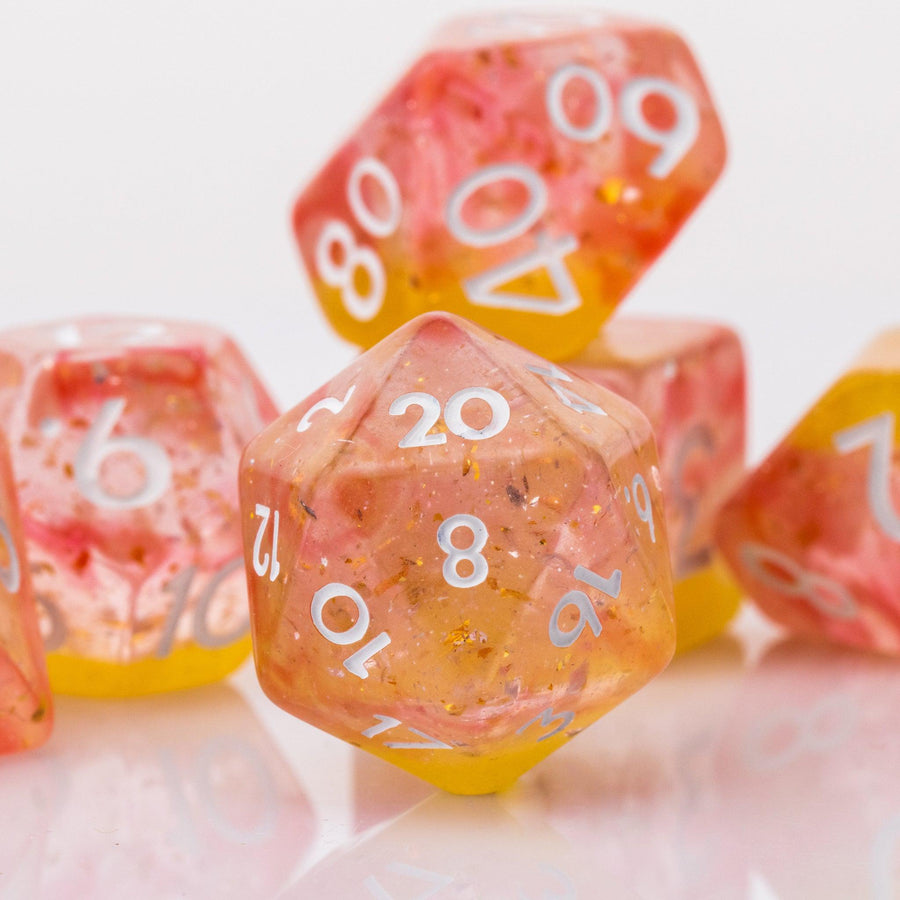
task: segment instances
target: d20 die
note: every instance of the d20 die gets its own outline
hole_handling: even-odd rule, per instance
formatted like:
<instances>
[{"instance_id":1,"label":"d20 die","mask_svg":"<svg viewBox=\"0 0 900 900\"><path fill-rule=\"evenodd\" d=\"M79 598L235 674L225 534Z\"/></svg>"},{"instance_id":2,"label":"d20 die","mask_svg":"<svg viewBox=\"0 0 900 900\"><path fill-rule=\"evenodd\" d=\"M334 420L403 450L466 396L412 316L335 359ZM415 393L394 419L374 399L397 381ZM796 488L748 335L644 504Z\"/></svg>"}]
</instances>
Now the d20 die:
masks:
<instances>
[{"instance_id":1,"label":"d20 die","mask_svg":"<svg viewBox=\"0 0 900 900\"><path fill-rule=\"evenodd\" d=\"M730 329L714 323L676 319L622 318L617 316L581 354L566 364L571 370L620 394L640 408L651 422L658 446L675 583L675 596L679 651L693 647L720 632L737 610L742 593L714 551L713 526L717 512L743 476L745 463L746 399L745 368L740 338Z\"/></svg>"},{"instance_id":2,"label":"d20 die","mask_svg":"<svg viewBox=\"0 0 900 900\"><path fill-rule=\"evenodd\" d=\"M183 687L218 679L238 665L250 651L235 472L244 444L277 412L237 347L208 325L100 318L27 328L0 333L0 414L7 424L35 590L44 629L51 683L60 692L125 695Z\"/></svg>"},{"instance_id":3,"label":"d20 die","mask_svg":"<svg viewBox=\"0 0 900 900\"><path fill-rule=\"evenodd\" d=\"M552 359L564 359L581 349L678 230L715 181L726 160L723 133L698 67L683 41L667 28L584 13L569 15L494 15L451 23L305 189L294 208L294 227L301 254L326 317L344 337L367 348L414 315L438 308L461 314Z\"/></svg>"},{"instance_id":4,"label":"d20 die","mask_svg":"<svg viewBox=\"0 0 900 900\"><path fill-rule=\"evenodd\" d=\"M256 666L264 691L289 712L455 793L484 793L498 790L652 678L666 665L674 649L671 575L655 446L646 417L625 401L459 318L436 313L417 318L386 339L252 441L242 461L241 494Z\"/></svg>"},{"instance_id":5,"label":"d20 die","mask_svg":"<svg viewBox=\"0 0 900 900\"><path fill-rule=\"evenodd\" d=\"M886 332L865 349L851 369L823 396L744 483L721 512L716 538L742 585L767 615L798 633L900 656L900 331Z\"/></svg>"},{"instance_id":6,"label":"d20 die","mask_svg":"<svg viewBox=\"0 0 900 900\"><path fill-rule=\"evenodd\" d=\"M20 524L13 477L5 439L0 432L0 753L7 753L39 745L48 738L52 725L52 707L44 657Z\"/></svg>"}]
</instances>

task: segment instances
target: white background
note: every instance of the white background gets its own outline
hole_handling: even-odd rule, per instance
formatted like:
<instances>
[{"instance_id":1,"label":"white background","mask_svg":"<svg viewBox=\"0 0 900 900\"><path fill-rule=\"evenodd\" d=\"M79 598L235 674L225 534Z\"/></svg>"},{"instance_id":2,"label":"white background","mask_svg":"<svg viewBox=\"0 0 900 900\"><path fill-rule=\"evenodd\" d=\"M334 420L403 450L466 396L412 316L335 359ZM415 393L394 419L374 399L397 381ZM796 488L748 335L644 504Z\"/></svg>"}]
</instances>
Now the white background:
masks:
<instances>
[{"instance_id":1,"label":"white background","mask_svg":"<svg viewBox=\"0 0 900 900\"><path fill-rule=\"evenodd\" d=\"M503 7L503 3L407 0L308 0L123 3L1 0L0 25L0 326L86 312L155 313L215 321L239 337L284 407L292 406L351 359L354 351L331 333L310 295L289 230L289 208L303 184L412 59L438 21L460 11ZM896 88L900 6L887 0L845 6L794 4L764 0L741 4L694 0L667 3L638 0L620 11L667 22L687 37L706 73L729 136L730 161L716 189L621 309L718 318L737 326L746 339L752 375L752 456L766 452L875 332L899 321L900 272L895 245L900 229L900 92Z\"/></svg>"}]
</instances>

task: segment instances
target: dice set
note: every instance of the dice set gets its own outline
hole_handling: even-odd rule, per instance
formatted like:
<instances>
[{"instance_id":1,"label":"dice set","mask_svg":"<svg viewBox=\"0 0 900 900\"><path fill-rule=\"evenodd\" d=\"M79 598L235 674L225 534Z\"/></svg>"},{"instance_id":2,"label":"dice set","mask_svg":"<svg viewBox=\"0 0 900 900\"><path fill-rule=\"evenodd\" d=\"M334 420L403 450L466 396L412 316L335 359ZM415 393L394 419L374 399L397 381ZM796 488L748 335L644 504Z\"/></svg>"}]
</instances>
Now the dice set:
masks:
<instances>
[{"instance_id":1,"label":"dice set","mask_svg":"<svg viewBox=\"0 0 900 900\"><path fill-rule=\"evenodd\" d=\"M367 351L282 417L233 341L207 326L133 319L78 320L0 333L0 412L10 452L0 440L0 694L0 753L44 741L52 719L48 683L61 692L124 696L193 686L225 677L253 650L259 682L272 701L302 719L456 794L497 792L652 679L678 650L689 650L725 629L745 589L768 615L794 631L888 654L900 655L900 331L881 337L758 469L745 476L746 384L741 341L722 324L608 317L714 184L726 160L723 132L700 71L682 39L666 28L588 13L483 16L450 23L301 193L293 210L293 231L315 295L335 331Z\"/></svg>"}]
</instances>

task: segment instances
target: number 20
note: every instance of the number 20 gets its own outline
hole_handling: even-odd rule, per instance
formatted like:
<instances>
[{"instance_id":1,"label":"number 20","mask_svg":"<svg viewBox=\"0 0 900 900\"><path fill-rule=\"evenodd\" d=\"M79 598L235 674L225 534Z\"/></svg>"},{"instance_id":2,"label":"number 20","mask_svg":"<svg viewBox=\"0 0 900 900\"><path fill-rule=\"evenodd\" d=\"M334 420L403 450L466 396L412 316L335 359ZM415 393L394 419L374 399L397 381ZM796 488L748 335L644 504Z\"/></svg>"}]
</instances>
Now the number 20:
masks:
<instances>
[{"instance_id":1,"label":"number 20","mask_svg":"<svg viewBox=\"0 0 900 900\"><path fill-rule=\"evenodd\" d=\"M510 420L510 407L505 398L495 390L483 387L469 387L456 392L447 402L444 409L444 417L447 427L453 434L466 440L474 441L491 438L502 432ZM411 392L397 397L388 409L391 416L401 416L412 406L419 406L423 410L420 419L398 443L399 448L434 446L446 443L447 438L445 433L429 433L439 420L441 412L440 402L433 395L423 392ZM463 409L468 400L482 400L490 407L491 419L482 429L476 429L467 424L463 417Z\"/></svg>"}]
</instances>

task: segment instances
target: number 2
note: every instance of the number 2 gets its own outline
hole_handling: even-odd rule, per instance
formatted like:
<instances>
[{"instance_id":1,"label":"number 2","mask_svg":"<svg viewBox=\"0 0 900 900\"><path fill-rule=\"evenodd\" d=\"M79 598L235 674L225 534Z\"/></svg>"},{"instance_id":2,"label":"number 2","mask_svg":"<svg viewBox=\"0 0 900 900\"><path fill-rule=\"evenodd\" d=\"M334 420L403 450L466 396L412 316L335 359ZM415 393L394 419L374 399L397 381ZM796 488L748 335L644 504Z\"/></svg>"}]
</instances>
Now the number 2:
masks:
<instances>
[{"instance_id":1,"label":"number 2","mask_svg":"<svg viewBox=\"0 0 900 900\"><path fill-rule=\"evenodd\" d=\"M890 493L892 448L895 419L893 412L886 412L836 433L832 439L840 453L846 454L865 447L871 447L867 483L867 497L870 509L880 528L889 539L900 543L900 514L892 505Z\"/></svg>"}]
</instances>

